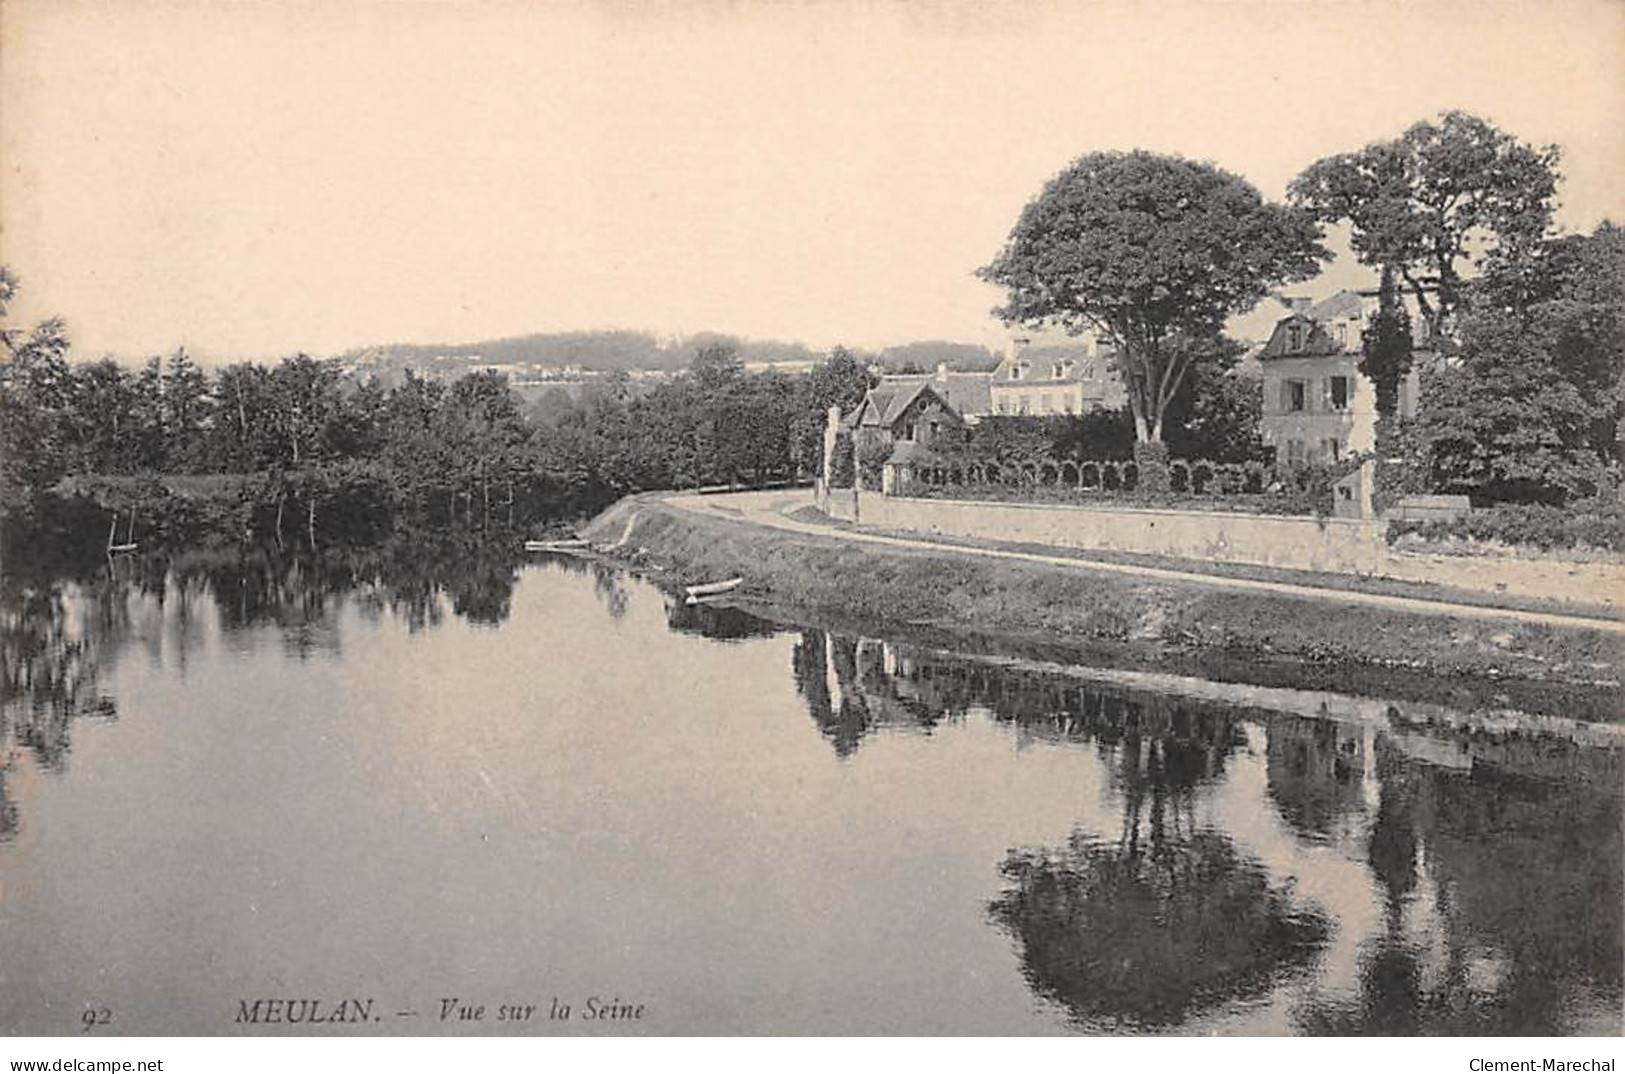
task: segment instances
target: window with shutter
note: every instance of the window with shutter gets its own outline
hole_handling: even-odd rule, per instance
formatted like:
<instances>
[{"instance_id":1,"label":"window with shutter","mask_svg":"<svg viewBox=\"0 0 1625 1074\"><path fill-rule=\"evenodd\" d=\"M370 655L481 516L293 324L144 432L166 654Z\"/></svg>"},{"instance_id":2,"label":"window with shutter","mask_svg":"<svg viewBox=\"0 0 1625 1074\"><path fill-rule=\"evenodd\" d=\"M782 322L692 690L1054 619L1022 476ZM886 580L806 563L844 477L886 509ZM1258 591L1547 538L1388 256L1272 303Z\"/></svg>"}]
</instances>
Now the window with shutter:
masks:
<instances>
[{"instance_id":1,"label":"window with shutter","mask_svg":"<svg viewBox=\"0 0 1625 1074\"><path fill-rule=\"evenodd\" d=\"M1307 408L1307 381L1292 378L1284 383L1285 390L1284 397L1285 401L1284 410L1288 412L1304 412Z\"/></svg>"},{"instance_id":2,"label":"window with shutter","mask_svg":"<svg viewBox=\"0 0 1625 1074\"><path fill-rule=\"evenodd\" d=\"M1333 411L1344 412L1349 408L1350 392L1350 378L1343 376L1333 376L1329 381L1328 408Z\"/></svg>"}]
</instances>

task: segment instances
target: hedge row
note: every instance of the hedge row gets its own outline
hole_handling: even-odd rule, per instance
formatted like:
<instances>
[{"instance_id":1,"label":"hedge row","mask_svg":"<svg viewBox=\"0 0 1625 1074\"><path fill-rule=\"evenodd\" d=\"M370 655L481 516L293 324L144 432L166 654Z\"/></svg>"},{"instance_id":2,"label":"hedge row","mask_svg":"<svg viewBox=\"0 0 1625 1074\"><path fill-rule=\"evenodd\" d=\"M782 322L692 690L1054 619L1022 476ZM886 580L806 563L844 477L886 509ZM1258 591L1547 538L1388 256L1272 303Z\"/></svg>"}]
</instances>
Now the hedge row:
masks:
<instances>
[{"instance_id":1,"label":"hedge row","mask_svg":"<svg viewBox=\"0 0 1625 1074\"><path fill-rule=\"evenodd\" d=\"M1625 552L1625 507L1614 501L1590 501L1563 507L1545 505L1504 505L1474 509L1470 515L1453 521L1397 521L1390 523L1388 537L1392 541L1405 534L1416 533L1429 540L1457 538L1549 549L1593 548Z\"/></svg>"}]
</instances>

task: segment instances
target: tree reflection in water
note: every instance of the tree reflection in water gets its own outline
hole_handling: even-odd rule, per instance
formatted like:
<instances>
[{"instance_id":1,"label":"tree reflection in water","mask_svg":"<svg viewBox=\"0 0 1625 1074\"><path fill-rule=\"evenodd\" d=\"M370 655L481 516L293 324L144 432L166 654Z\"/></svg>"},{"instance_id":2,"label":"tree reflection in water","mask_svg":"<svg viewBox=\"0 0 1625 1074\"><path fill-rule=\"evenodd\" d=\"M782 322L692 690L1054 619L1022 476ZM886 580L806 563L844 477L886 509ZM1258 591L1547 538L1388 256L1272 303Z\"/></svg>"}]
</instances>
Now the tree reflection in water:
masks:
<instances>
[{"instance_id":1,"label":"tree reflection in water","mask_svg":"<svg viewBox=\"0 0 1625 1074\"><path fill-rule=\"evenodd\" d=\"M795 684L817 728L844 759L876 733L922 733L976 710L1025 739L1087 747L1103 762L1123 819L1109 839L1079 829L1062 847L1027 847L1011 852L1000 868L1011 884L991 906L992 921L1018 939L1022 969L1033 991L1062 1005L1077 1023L1091 1027L1167 1028L1291 978L1283 1009L1299 1031L1317 1033L1571 1033L1582 1027L1618 1032L1625 909L1620 752L1548 735L1466 734L1408 724L1392 709L1388 727L1339 722L1317 712L1299 715L1191 704L1168 697L809 629L802 632L791 657ZM1377 916L1332 920L1268 873L1262 861L1313 863L1309 852L1356 864L1368 880ZM1249 725L1262 754L1263 782L1245 831L1197 823L1197 802L1221 784ZM1356 962L1347 982L1316 958L1336 924ZM1327 862L1351 909L1367 895ZM1284 823L1280 838L1262 818L1271 812Z\"/></svg>"},{"instance_id":2,"label":"tree reflection in water","mask_svg":"<svg viewBox=\"0 0 1625 1074\"><path fill-rule=\"evenodd\" d=\"M1613 1022L1596 1028L1617 1033L1621 988L1622 919L1625 915L1618 756L1607 751L1564 749L1561 743L1532 741L1500 743L1496 763L1454 769L1415 762L1393 739L1379 736L1375 752L1381 797L1369 838L1368 863L1382 893L1385 928L1361 950L1360 994L1352 999L1317 999L1299 1012L1299 1027L1308 1032L1384 1034L1423 1033L1544 1035L1576 1032L1576 1021L1595 1011Z\"/></svg>"},{"instance_id":3,"label":"tree reflection in water","mask_svg":"<svg viewBox=\"0 0 1625 1074\"><path fill-rule=\"evenodd\" d=\"M115 719L117 702L99 686L104 674L134 639L149 647L173 644L167 655L184 668L188 649L205 641L196 611L205 604L214 608L221 634L227 637L251 629L276 628L286 654L300 661L338 648L337 610L346 600L374 617L387 607L414 632L440 623L444 603L468 622L498 624L509 616L519 557L509 548L446 533L401 531L365 547L335 545L314 553L250 546L181 549L86 564L70 577L31 568L27 561L12 561L0 582L0 840L14 837L24 819L9 778L23 752L45 771L60 772L67 764L75 724L87 717Z\"/></svg>"},{"instance_id":4,"label":"tree reflection in water","mask_svg":"<svg viewBox=\"0 0 1625 1074\"><path fill-rule=\"evenodd\" d=\"M772 637L784 632L784 627L740 609L724 605L705 603L688 604L682 597L668 598L667 611L667 625L675 632L700 636L714 641L729 642L750 639Z\"/></svg>"},{"instance_id":5,"label":"tree reflection in water","mask_svg":"<svg viewBox=\"0 0 1625 1074\"><path fill-rule=\"evenodd\" d=\"M624 581L623 572L617 567L601 560L586 558L564 552L551 552L537 555L534 560L568 574L590 576L594 595L603 605L613 619L619 620L625 616L629 606L629 598Z\"/></svg>"},{"instance_id":6,"label":"tree reflection in water","mask_svg":"<svg viewBox=\"0 0 1625 1074\"><path fill-rule=\"evenodd\" d=\"M1305 1033L1545 1033L1619 1029L1622 939L1621 762L1619 752L1542 735L1455 734L1398 718L1338 723L1310 708L1297 715L1233 708L969 657L806 628L792 646L793 681L819 734L844 760L875 734L926 736L973 721L1004 727L1015 744L1055 743L1083 768L1101 765L1109 813L1089 821L1063 816L1061 845L1021 846L1001 859L999 885L978 847L974 855L991 926L1011 936L1028 986L1086 1028L1168 1029L1220 1011L1239 1016L1274 986L1268 1009ZM337 649L343 608L396 617L411 631L433 629L449 612L473 622L503 622L512 607L518 557L509 549L428 534L397 533L377 545L298 556L273 548L198 549L100 564L73 579L6 576L0 587L0 837L12 841L29 821L19 768L57 773L69 766L76 726L116 714L111 668L132 643L181 668L189 646L247 631L269 631L292 660L316 660ZM668 604L671 629L723 641L772 635L778 626L724 606ZM601 564L561 558L618 618L629 606L624 577ZM1333 922L1288 885L1292 874L1340 916Z\"/></svg>"},{"instance_id":7,"label":"tree reflection in water","mask_svg":"<svg viewBox=\"0 0 1625 1074\"><path fill-rule=\"evenodd\" d=\"M20 809L11 796L8 779L24 751L45 771L60 772L66 767L73 724L82 717L116 719L116 705L98 688L103 633L121 633L127 622L116 603L104 601L77 618L63 587L8 589L0 598L0 841L15 837L20 823Z\"/></svg>"},{"instance_id":8,"label":"tree reflection in water","mask_svg":"<svg viewBox=\"0 0 1625 1074\"><path fill-rule=\"evenodd\" d=\"M1063 1005L1073 1020L1087 1027L1157 1029L1177 1025L1207 1008L1265 993L1284 975L1311 963L1331 929L1318 909L1297 903L1284 886L1271 883L1262 865L1239 851L1227 835L1194 822L1197 791L1220 775L1228 753L1241 741L1233 720L1213 712L1193 714L1179 706L1097 695L1092 711L1036 714L1037 722L1073 740L1094 740L1112 765L1113 782L1122 796L1122 829L1114 841L1076 831L1065 847L1012 850L1000 869L1013 885L990 906L991 917L1020 941L1022 971L1035 993Z\"/></svg>"}]
</instances>

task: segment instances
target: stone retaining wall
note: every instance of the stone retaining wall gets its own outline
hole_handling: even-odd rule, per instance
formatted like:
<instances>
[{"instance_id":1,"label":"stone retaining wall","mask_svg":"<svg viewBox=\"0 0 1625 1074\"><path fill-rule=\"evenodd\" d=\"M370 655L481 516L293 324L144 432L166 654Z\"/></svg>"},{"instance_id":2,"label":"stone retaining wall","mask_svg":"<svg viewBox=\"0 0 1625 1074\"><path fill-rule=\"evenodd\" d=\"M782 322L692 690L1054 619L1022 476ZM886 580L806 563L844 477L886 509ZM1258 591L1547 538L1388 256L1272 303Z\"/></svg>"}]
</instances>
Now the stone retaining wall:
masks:
<instances>
[{"instance_id":1,"label":"stone retaining wall","mask_svg":"<svg viewBox=\"0 0 1625 1074\"><path fill-rule=\"evenodd\" d=\"M873 493L831 489L821 506L831 517L899 530L1094 550L1112 550L1220 562L1246 563L1290 569L1366 573L1380 572L1388 556L1383 523L1370 519L1317 518L1103 506L1068 506L888 497Z\"/></svg>"},{"instance_id":2,"label":"stone retaining wall","mask_svg":"<svg viewBox=\"0 0 1625 1074\"><path fill-rule=\"evenodd\" d=\"M1408 581L1617 609L1625 602L1625 566L1609 563L1575 563L1546 558L1522 559L1433 555L1416 549L1397 550L1387 546L1385 520L1261 515L1232 512L1150 509L1108 505L1070 506L890 497L871 491L818 488L815 503L833 519L897 530L1084 549L1156 554L1201 561L1245 563L1291 569L1374 575Z\"/></svg>"}]
</instances>

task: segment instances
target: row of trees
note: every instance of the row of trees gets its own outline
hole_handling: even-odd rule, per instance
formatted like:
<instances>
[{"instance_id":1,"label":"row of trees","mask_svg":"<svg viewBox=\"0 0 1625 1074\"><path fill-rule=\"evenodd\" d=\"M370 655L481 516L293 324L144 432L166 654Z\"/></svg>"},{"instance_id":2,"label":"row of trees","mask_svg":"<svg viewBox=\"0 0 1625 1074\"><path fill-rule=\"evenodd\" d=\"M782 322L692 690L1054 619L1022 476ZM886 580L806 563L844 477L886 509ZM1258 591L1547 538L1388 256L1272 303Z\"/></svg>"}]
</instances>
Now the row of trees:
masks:
<instances>
[{"instance_id":1,"label":"row of trees","mask_svg":"<svg viewBox=\"0 0 1625 1074\"><path fill-rule=\"evenodd\" d=\"M264 503L280 536L285 503L301 508L313 533L317 505L348 499L472 525L519 517L562 517L593 509L629 491L792 477L815 469L824 413L829 405L853 406L872 383L864 365L840 347L809 376L747 375L733 347L719 342L700 347L689 371L641 395L622 377L606 392L540 420L531 420L504 375L490 371L471 372L450 383L408 374L394 388L344 375L337 363L296 355L271 366L243 363L205 372L183 350L130 371L111 360L72 364L62 322L48 321L31 330L3 329L7 359L0 371L0 502L10 514L20 513L68 477L139 478L145 475L237 475L231 494ZM101 493L143 485L76 480L65 487ZM0 314L15 293L15 279L0 269Z\"/></svg>"},{"instance_id":2,"label":"row of trees","mask_svg":"<svg viewBox=\"0 0 1625 1074\"><path fill-rule=\"evenodd\" d=\"M686 488L735 483L757 483L815 473L819 464L822 430L828 406L854 407L874 381L864 364L841 346L807 376L791 377L776 373L747 374L732 347L719 342L700 348L686 374L639 393L627 381L577 402L559 401L540 409L537 437L594 471L608 486L620 491L655 488Z\"/></svg>"}]
</instances>

